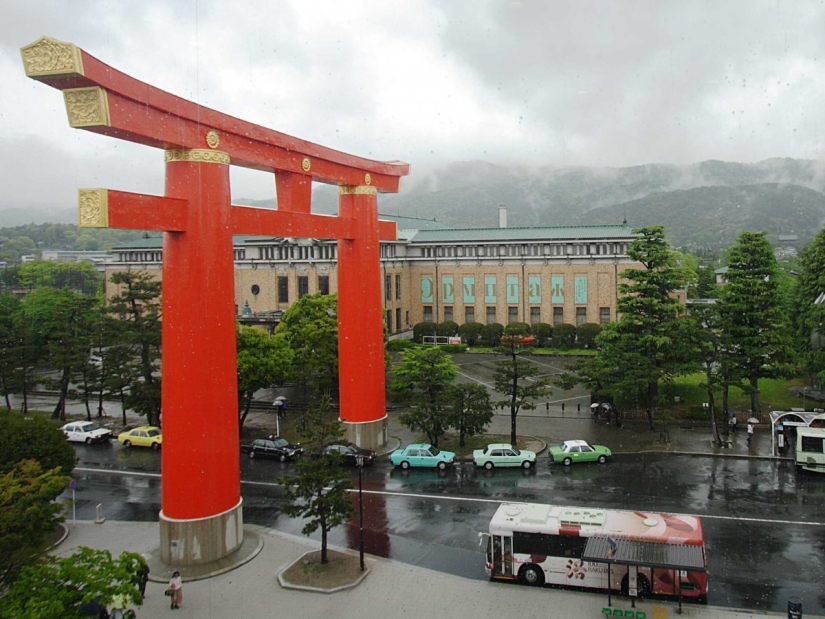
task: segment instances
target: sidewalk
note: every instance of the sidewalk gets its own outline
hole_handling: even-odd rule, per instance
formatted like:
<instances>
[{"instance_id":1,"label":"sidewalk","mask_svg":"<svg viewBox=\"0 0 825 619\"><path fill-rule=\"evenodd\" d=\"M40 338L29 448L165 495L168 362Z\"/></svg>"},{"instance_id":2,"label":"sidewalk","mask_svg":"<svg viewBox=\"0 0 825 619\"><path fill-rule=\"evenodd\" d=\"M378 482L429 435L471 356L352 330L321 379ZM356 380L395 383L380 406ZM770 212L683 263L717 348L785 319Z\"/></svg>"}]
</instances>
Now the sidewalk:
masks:
<instances>
[{"instance_id":1,"label":"sidewalk","mask_svg":"<svg viewBox=\"0 0 825 619\"><path fill-rule=\"evenodd\" d=\"M357 587L329 594L284 589L278 584L277 575L307 551L318 549L318 542L248 525L246 529L258 532L264 543L261 553L253 560L232 571L204 580L184 582L182 607L172 616L196 619L242 617L246 619L281 617L328 617L338 619L361 619L401 617L433 617L464 618L541 617L545 619L600 618L608 600L604 594L533 588L464 578L375 557L367 557L371 572ZM126 550L148 554L159 544L158 524L108 521L102 524L80 521L55 551L60 555L69 555L79 545L108 550L116 554ZM786 617L785 613L753 612L690 604L684 604L682 616L707 619L741 619L763 617ZM166 584L149 582L144 604L137 612L140 619L167 617L171 614L168 598L163 595ZM648 619L677 618L678 603L638 601L635 610L645 612ZM612 608L630 609L630 601L614 594ZM482 556L479 552L479 572L483 573Z\"/></svg>"}]
</instances>

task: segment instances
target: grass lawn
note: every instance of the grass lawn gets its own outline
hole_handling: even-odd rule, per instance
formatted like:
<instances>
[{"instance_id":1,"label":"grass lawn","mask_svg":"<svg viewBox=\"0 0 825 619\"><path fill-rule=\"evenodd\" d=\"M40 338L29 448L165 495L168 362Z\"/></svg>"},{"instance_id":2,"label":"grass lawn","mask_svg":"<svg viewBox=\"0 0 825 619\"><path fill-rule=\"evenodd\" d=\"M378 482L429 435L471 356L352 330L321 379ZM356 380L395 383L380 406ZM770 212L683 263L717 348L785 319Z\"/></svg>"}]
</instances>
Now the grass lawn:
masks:
<instances>
[{"instance_id":1,"label":"grass lawn","mask_svg":"<svg viewBox=\"0 0 825 619\"><path fill-rule=\"evenodd\" d=\"M763 379L759 381L760 403L763 412L774 410L789 410L795 407L811 409L815 405L808 398L805 402L792 391L796 388L801 388L808 385L802 378L792 380L778 379ZM678 410L701 409L703 403L707 402L707 392L703 384L705 378L703 374L695 374L677 378L672 385L662 386L662 392L663 400L668 403L665 407L672 407ZM729 394L729 407L733 410L750 410L750 397L737 387L731 387ZM721 407L721 391L714 393L714 402L717 407ZM676 405L674 397L679 397L680 403Z\"/></svg>"}]
</instances>

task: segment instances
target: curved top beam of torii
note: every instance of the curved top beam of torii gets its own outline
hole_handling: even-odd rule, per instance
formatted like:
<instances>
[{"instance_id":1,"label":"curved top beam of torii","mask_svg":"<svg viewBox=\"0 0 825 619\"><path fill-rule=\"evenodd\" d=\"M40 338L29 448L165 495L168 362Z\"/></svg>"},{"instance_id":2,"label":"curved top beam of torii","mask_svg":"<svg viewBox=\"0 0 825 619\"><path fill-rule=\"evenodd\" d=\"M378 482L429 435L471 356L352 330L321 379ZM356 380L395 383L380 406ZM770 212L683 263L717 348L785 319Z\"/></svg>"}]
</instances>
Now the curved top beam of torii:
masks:
<instances>
[{"instance_id":1,"label":"curved top beam of torii","mask_svg":"<svg viewBox=\"0 0 825 619\"><path fill-rule=\"evenodd\" d=\"M135 79L105 64L76 46L44 36L21 49L26 75L63 91L71 126L167 150L174 149L218 148L229 155L232 165L301 177L305 180L348 186L370 186L385 192L397 192L401 176L409 174L409 164L397 161L380 162L351 155L250 123L183 99ZM309 213L308 202L289 209ZM309 191L301 191L302 202L309 199Z\"/></svg>"}]
</instances>

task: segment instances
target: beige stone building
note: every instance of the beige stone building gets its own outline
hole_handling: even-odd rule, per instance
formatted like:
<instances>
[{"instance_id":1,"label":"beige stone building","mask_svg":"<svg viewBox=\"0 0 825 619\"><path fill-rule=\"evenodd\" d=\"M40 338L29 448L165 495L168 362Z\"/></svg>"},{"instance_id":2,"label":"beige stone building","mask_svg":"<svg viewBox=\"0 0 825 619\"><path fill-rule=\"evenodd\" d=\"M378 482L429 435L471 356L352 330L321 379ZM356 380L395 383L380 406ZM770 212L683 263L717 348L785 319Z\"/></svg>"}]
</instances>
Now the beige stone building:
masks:
<instances>
[{"instance_id":1,"label":"beige stone building","mask_svg":"<svg viewBox=\"0 0 825 619\"><path fill-rule=\"evenodd\" d=\"M399 240L381 243L382 293L389 333L405 332L418 322L471 322L508 324L514 322L561 324L606 323L616 319L616 302L621 272L630 265L639 266L628 258L626 250L635 237L627 224L595 226L565 227L451 229L431 220L383 216L398 223ZM236 237L234 241L236 314L246 322L274 323L281 312L305 294L337 292L337 245L335 241L278 237ZM107 273L128 268L160 271L162 252L162 239L154 237L115 247L113 261L107 265Z\"/></svg>"}]
</instances>

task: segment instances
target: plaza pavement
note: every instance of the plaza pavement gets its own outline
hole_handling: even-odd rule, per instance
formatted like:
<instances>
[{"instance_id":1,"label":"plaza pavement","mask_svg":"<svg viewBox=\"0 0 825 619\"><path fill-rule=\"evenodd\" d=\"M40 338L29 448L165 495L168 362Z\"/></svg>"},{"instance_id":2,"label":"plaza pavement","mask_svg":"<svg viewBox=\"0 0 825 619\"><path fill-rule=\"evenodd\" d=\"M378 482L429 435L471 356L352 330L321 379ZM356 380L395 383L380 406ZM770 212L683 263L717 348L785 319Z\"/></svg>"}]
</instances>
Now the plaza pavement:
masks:
<instances>
[{"instance_id":1,"label":"plaza pavement","mask_svg":"<svg viewBox=\"0 0 825 619\"><path fill-rule=\"evenodd\" d=\"M145 603L138 611L138 618L150 618L167 616L200 618L328 617L338 619L362 619L396 617L432 617L471 618L534 617L568 619L604 617L603 610L607 603L606 594L542 589L465 578L368 555L369 574L354 588L328 593L281 588L277 575L307 552L319 549L317 541L247 524L248 538L262 544L259 554L230 571L198 580L184 581L184 602L179 610L170 610L163 583L149 582ZM545 445L574 437L608 445L619 454L650 450L697 454L716 453L726 457L767 458L771 445L765 426L758 429L754 442L748 446L745 433L741 428L730 449L718 450L711 446L709 428L672 424L668 429L670 443L663 442L659 432L648 432L645 422L626 422L621 429L593 421L586 412L539 409L521 413L518 423L519 434L527 438L529 448L543 449ZM79 522L54 552L69 555L77 545L108 549L116 554L127 549L156 558L159 544L158 524L108 521L101 524ZM683 604L681 616L708 619L740 619L762 617L786 617L787 613L772 613ZM678 616L678 602L639 601L633 610L645 612L647 619L664 619ZM389 413L389 433L392 438L386 450L413 440L414 436L398 422L397 413ZM501 410L488 430L492 434L509 434L509 415ZM613 595L612 609L631 610L630 599ZM153 578L164 580L163 566L152 559ZM260 413L263 417L247 423L271 423L272 414ZM484 570L479 552L479 571ZM807 611L803 617L815 617Z\"/></svg>"}]
</instances>

